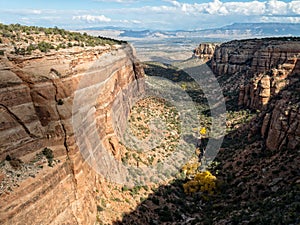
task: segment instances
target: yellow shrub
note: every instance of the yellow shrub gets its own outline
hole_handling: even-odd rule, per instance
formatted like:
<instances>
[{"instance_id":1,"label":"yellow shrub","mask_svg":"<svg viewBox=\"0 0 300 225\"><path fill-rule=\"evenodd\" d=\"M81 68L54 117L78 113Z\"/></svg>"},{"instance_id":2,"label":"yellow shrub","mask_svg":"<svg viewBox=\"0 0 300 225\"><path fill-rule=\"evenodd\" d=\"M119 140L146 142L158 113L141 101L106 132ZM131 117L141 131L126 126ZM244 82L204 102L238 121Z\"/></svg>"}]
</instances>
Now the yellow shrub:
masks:
<instances>
[{"instance_id":1,"label":"yellow shrub","mask_svg":"<svg viewBox=\"0 0 300 225\"><path fill-rule=\"evenodd\" d=\"M204 172L197 172L194 178L188 181L187 183L183 184L184 192L188 194L197 192L208 193L209 195L213 195L215 193L216 187L216 177L209 172L210 171L206 171Z\"/></svg>"},{"instance_id":2,"label":"yellow shrub","mask_svg":"<svg viewBox=\"0 0 300 225\"><path fill-rule=\"evenodd\" d=\"M184 174L188 177L193 177L195 176L197 172L199 167L200 167L201 163L199 162L194 162L190 163L186 163L182 168L183 169L181 169Z\"/></svg>"},{"instance_id":3,"label":"yellow shrub","mask_svg":"<svg viewBox=\"0 0 300 225\"><path fill-rule=\"evenodd\" d=\"M205 127L201 128L202 129L198 132L202 135L206 135L207 131Z\"/></svg>"}]
</instances>

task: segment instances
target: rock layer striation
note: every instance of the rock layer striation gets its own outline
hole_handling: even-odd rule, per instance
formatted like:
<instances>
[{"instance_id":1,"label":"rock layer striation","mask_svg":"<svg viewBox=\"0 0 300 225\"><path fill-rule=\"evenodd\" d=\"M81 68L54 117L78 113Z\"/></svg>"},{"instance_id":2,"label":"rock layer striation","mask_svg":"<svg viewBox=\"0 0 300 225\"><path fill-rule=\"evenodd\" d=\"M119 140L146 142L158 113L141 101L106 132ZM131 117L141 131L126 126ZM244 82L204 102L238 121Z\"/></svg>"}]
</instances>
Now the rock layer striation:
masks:
<instances>
[{"instance_id":1,"label":"rock layer striation","mask_svg":"<svg viewBox=\"0 0 300 225\"><path fill-rule=\"evenodd\" d=\"M194 56L204 60L205 61L209 60L213 57L215 50L219 45L214 43L201 43L194 51Z\"/></svg>"},{"instance_id":2,"label":"rock layer striation","mask_svg":"<svg viewBox=\"0 0 300 225\"><path fill-rule=\"evenodd\" d=\"M223 44L215 50L214 55L211 61L211 67L214 73L222 80L227 80L227 84L226 91L239 93L238 103L239 107L247 107L251 109L260 110L260 118L252 125L252 135L260 134L263 139L265 139L266 147L272 150L287 148L294 149L299 148L300 142L300 126L299 122L300 114L299 86L300 72L300 38L269 38L267 39L253 39L227 42Z\"/></svg>"},{"instance_id":3,"label":"rock layer striation","mask_svg":"<svg viewBox=\"0 0 300 225\"><path fill-rule=\"evenodd\" d=\"M78 111L73 109L73 102L76 91L97 85L105 85L105 89L101 92L93 106L95 110L94 117L102 144L118 158L119 150L118 143L115 139L111 118L111 108L116 95L131 82L143 76L143 69L136 60L131 46L125 45L105 46L84 49L75 47L67 50L54 51L44 54L29 56L20 56L10 55L0 56L0 75L1 79L0 94L0 158L3 168L8 168L0 173L2 182L0 188L0 224L94 224L96 216L95 190L100 189L103 184L103 177L95 172L82 156L75 139L72 119ZM42 153L45 148L50 149L53 153L53 159L48 155L48 160L52 160L48 166L43 160ZM128 104L125 98L122 107ZM29 175L24 177L23 172Z\"/></svg>"}]
</instances>

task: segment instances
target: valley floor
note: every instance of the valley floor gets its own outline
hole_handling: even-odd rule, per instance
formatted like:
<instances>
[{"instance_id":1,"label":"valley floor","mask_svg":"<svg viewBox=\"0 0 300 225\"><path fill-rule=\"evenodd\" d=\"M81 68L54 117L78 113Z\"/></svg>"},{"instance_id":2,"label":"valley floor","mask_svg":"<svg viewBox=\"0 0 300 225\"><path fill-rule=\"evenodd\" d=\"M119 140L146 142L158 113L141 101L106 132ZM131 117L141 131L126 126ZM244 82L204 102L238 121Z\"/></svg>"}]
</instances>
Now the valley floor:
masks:
<instances>
[{"instance_id":1,"label":"valley floor","mask_svg":"<svg viewBox=\"0 0 300 225\"><path fill-rule=\"evenodd\" d=\"M118 224L298 224L300 216L300 177L298 165L300 161L299 152L287 149L279 151L272 151L266 150L263 140L257 135L249 135L250 125L259 116L259 112L238 108L237 103L237 95L226 93L226 134L216 157L208 169L217 179L217 187L215 193L211 195L204 192L192 193L185 193L183 187L191 178L179 170L177 175L169 178L165 183L136 186L132 188L124 186L114 187L111 193L121 193L119 198L110 197L109 203L103 199L98 201L98 224L105 224L109 223ZM209 129L211 122L210 110L204 94L199 86L188 74L178 67L190 67L200 63L196 59L170 65L157 62L145 62L145 71L148 77L159 76L171 80L184 89L195 103L197 109L200 126ZM153 160L147 161L147 155L125 153L126 162L133 164L139 163L145 166L163 159L167 156L159 153L163 148L153 153ZM140 132L137 127L142 126L142 130L147 131L147 125L134 118L133 127L142 140L146 132ZM156 109L161 113L162 102L158 100L149 100L140 103L145 110L147 101L151 103L150 110ZM210 136L209 132L205 137L200 148L204 149ZM195 150L192 162L198 161L200 151ZM170 145L168 138L161 146L166 146ZM132 111L133 117L137 117L140 113ZM168 136L173 140L177 138Z\"/></svg>"}]
</instances>

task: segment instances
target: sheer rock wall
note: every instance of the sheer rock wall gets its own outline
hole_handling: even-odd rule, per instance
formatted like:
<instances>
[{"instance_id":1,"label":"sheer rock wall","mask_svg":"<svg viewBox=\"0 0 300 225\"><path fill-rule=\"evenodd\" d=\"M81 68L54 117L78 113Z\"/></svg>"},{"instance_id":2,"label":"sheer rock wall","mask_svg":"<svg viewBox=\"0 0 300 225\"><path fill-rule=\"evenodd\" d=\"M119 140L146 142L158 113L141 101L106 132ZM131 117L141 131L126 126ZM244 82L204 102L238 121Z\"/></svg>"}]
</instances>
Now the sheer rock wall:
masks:
<instances>
[{"instance_id":1,"label":"sheer rock wall","mask_svg":"<svg viewBox=\"0 0 300 225\"><path fill-rule=\"evenodd\" d=\"M121 46L106 46L83 49L75 48L40 55L21 57L10 55L0 56L0 75L1 79L0 94L0 160L6 165L10 165L6 159L20 163L17 169L0 173L2 184L0 188L0 224L94 224L97 210L95 199L97 189L105 188L105 179L91 168L83 158L77 146L72 123L73 110L73 103L75 92L79 89L101 84L105 84L105 89L99 96L94 106L96 110L94 115L97 122L98 133L106 147L118 158L119 150L117 142L113 132L111 118L111 108L115 96L131 82L143 76L143 69L135 59L132 48L126 44ZM43 157L37 157L46 147L53 151L54 159L53 166L48 166ZM80 83L85 76L89 76L85 84ZM21 173L16 176L18 169ZM123 105L129 104L125 101Z\"/></svg>"}]
</instances>

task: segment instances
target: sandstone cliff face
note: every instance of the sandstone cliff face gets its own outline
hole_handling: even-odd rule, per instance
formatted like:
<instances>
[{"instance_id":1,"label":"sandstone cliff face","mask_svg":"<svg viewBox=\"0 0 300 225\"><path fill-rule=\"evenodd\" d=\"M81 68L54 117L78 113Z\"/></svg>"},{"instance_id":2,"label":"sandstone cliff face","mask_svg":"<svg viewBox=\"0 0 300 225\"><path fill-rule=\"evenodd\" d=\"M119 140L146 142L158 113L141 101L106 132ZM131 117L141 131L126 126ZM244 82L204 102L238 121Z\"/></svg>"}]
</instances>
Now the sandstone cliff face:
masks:
<instances>
[{"instance_id":1,"label":"sandstone cliff face","mask_svg":"<svg viewBox=\"0 0 300 225\"><path fill-rule=\"evenodd\" d=\"M299 40L296 38L273 38L268 39L260 39L238 40L233 41L222 44L220 47L217 47L212 60L212 68L215 73L219 75L232 75L238 72L244 72L247 74L252 75L255 73L261 73L276 68L280 69L287 68L292 69L295 60L299 54Z\"/></svg>"},{"instance_id":2,"label":"sandstone cliff face","mask_svg":"<svg viewBox=\"0 0 300 225\"><path fill-rule=\"evenodd\" d=\"M286 148L296 149L300 145L299 124L299 98L297 94L300 89L296 87L299 83L300 71L300 40L296 38L276 38L274 39L258 39L235 41L222 44L219 48L217 48L211 61L211 67L214 73L222 79L222 77L228 77L227 91L236 91L239 93L238 104L240 106L262 111L260 120L253 124L252 131L253 135L260 131L261 137L265 138L266 147L273 150Z\"/></svg>"},{"instance_id":3,"label":"sandstone cliff face","mask_svg":"<svg viewBox=\"0 0 300 225\"><path fill-rule=\"evenodd\" d=\"M296 65L299 57L300 48L299 43L299 39L295 38L273 38L268 39L256 39L233 41L223 44L217 48L211 61L211 68L216 75L226 77L231 77L229 82L233 90L241 89L239 104L247 106L251 108L260 109L267 103L271 95L276 94L283 88L286 86L285 79L292 73L294 74L300 71Z\"/></svg>"},{"instance_id":4,"label":"sandstone cliff face","mask_svg":"<svg viewBox=\"0 0 300 225\"><path fill-rule=\"evenodd\" d=\"M256 73L252 79L246 84L240 86L239 105L242 106L246 106L255 109L261 109L266 107L271 97L277 95L282 90L297 81L297 77L300 71L299 64L299 54L287 59L289 61L279 65L269 70L265 70L264 72L260 73ZM298 44L298 50L300 53L300 47Z\"/></svg>"},{"instance_id":5,"label":"sandstone cliff face","mask_svg":"<svg viewBox=\"0 0 300 225\"><path fill-rule=\"evenodd\" d=\"M194 56L204 60L205 61L207 61L211 59L212 58L216 48L220 45L212 43L201 43L194 51Z\"/></svg>"},{"instance_id":6,"label":"sandstone cliff face","mask_svg":"<svg viewBox=\"0 0 300 225\"><path fill-rule=\"evenodd\" d=\"M99 128L98 133L106 147L111 150L116 157L118 156L118 143L115 139L112 128L110 112L114 98L120 90L132 81L143 76L143 70L135 60L130 47L125 45L122 46L106 46L85 49L76 48L27 57L9 56L0 56L0 75L1 79L0 94L0 159L2 163L0 174L0 224L94 224L96 217L95 189L100 189L103 178L99 175L84 161L75 141L72 123L72 110L74 94L77 89L91 86L101 83L105 83L105 92L101 93L95 105L95 119ZM52 168L47 165L46 159L41 156L41 151L46 148L53 150L54 160ZM78 85L84 76L90 76L83 86Z\"/></svg>"}]
</instances>

